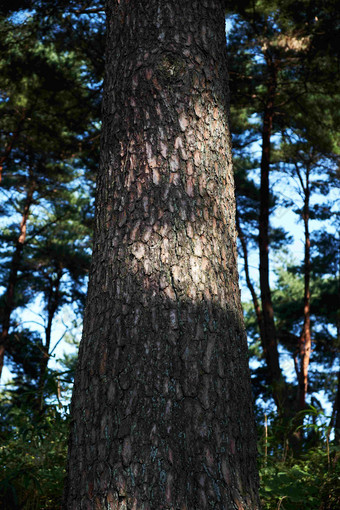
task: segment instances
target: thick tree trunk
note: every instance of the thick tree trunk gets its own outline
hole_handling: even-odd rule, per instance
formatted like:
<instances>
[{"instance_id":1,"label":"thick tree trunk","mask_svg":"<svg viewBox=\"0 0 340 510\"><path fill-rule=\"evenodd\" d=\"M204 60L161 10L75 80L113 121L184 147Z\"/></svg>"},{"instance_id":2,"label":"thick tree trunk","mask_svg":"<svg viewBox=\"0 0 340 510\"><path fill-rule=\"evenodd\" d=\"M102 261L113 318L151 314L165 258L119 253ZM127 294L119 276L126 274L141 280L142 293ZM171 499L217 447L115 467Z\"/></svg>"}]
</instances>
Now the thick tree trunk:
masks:
<instances>
[{"instance_id":1,"label":"thick tree trunk","mask_svg":"<svg viewBox=\"0 0 340 510\"><path fill-rule=\"evenodd\" d=\"M281 371L279 363L279 358L273 308L269 278L269 225L270 203L270 194L269 177L271 154L271 139L274 111L274 102L276 94L277 80L276 76L277 72L275 65L270 56L266 56L267 65L269 70L268 95L263 117L262 140L261 173L260 198L259 231L259 265L263 328L263 336L262 343L271 383L273 387L273 397L279 409L281 409L283 404L282 399L282 390Z\"/></svg>"},{"instance_id":2,"label":"thick tree trunk","mask_svg":"<svg viewBox=\"0 0 340 510\"><path fill-rule=\"evenodd\" d=\"M84 327L72 402L72 420L64 509L182 509L257 509L256 444L247 356L247 346L239 295L236 262L234 196L228 124L228 109L223 2L219 0L197 1L118 0L108 2L108 39L101 164L98 180L94 250Z\"/></svg>"},{"instance_id":3,"label":"thick tree trunk","mask_svg":"<svg viewBox=\"0 0 340 510\"><path fill-rule=\"evenodd\" d=\"M31 174L30 177L30 183L27 192L20 227L19 236L16 243L12 258L4 303L4 306L2 314L2 329L0 339L0 379L4 364L4 358L10 325L11 316L14 308L14 303L15 289L21 262L23 249L26 238L26 234L27 222L33 201L33 195L36 187L36 183Z\"/></svg>"}]
</instances>

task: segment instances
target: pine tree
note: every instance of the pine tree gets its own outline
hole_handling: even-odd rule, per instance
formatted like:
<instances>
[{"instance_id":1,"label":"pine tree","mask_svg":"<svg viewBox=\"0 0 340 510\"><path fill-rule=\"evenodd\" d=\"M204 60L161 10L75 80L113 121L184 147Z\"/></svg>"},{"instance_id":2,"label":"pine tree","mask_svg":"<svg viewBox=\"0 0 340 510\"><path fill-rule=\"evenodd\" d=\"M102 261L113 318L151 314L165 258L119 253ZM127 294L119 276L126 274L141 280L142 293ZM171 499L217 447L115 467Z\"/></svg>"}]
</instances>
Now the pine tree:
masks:
<instances>
[{"instance_id":1,"label":"pine tree","mask_svg":"<svg viewBox=\"0 0 340 510\"><path fill-rule=\"evenodd\" d=\"M104 104L101 166L98 178L96 223L93 258L78 367L72 402L72 422L64 508L182 508L258 508L255 443L246 341L237 281L233 184L228 126L228 107L223 2L160 2L145 0L137 2L108 2L108 31L107 68Z\"/></svg>"},{"instance_id":2,"label":"pine tree","mask_svg":"<svg viewBox=\"0 0 340 510\"><path fill-rule=\"evenodd\" d=\"M90 60L62 47L57 37L46 30L42 33L40 14L23 13L1 19L0 46L5 57L1 63L1 87L2 91L0 133L3 150L0 161L1 186L0 193L3 199L0 210L3 219L0 237L2 243L0 281L4 291L0 299L1 309L0 374L2 369L5 351L9 349L12 361L15 357L13 338L20 333L15 325L15 311L37 298L37 288L46 295L47 289L42 288L42 278L37 286L33 280L32 264L29 268L34 243L53 234L53 226L59 223L59 236L62 228L61 224L73 216L83 217L76 210L73 203L80 184L87 181L84 166L93 171L93 155L96 151L91 139L98 137L98 97L94 98L94 84L84 82L85 68L94 81L96 74L91 70ZM39 272L35 272L35 278L39 279Z\"/></svg>"}]
</instances>

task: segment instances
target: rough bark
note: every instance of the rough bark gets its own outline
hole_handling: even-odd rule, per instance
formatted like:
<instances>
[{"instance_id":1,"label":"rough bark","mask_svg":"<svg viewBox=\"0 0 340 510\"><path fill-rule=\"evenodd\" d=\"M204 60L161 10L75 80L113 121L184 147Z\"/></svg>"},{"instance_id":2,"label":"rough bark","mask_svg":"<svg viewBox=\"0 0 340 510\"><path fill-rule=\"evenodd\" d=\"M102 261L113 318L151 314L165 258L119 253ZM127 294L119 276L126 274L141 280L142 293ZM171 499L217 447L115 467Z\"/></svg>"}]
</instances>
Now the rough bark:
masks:
<instances>
[{"instance_id":1,"label":"rough bark","mask_svg":"<svg viewBox=\"0 0 340 510\"><path fill-rule=\"evenodd\" d=\"M270 55L265 54L266 61L269 73L267 100L265 106L263 117L262 140L261 171L260 200L259 229L259 259L261 300L263 324L263 333L264 337L262 343L264 347L264 353L269 373L270 380L273 387L273 397L279 409L282 407L282 376L280 367L273 307L271 293L269 278L269 226L270 204L270 193L269 176L271 156L271 140L274 112L274 104L277 86L277 72L275 62L271 60Z\"/></svg>"},{"instance_id":2,"label":"rough bark","mask_svg":"<svg viewBox=\"0 0 340 510\"><path fill-rule=\"evenodd\" d=\"M4 358L10 325L10 321L14 306L15 289L17 282L22 256L23 249L26 238L26 234L27 222L33 201L33 196L36 185L35 179L30 173L30 183L27 192L20 227L19 235L16 243L11 262L10 270L2 314L2 328L0 340L0 379L2 373L4 362Z\"/></svg>"},{"instance_id":3,"label":"rough bark","mask_svg":"<svg viewBox=\"0 0 340 510\"><path fill-rule=\"evenodd\" d=\"M228 123L228 107L223 3L219 0L195 1L118 0L108 2L107 71L104 94L101 163L97 184L96 221L93 258L81 346L72 402L72 422L69 447L68 473L64 499L64 509L133 509L137 510L258 509L256 445L247 355L247 346L239 294L236 261L234 195Z\"/></svg>"}]
</instances>

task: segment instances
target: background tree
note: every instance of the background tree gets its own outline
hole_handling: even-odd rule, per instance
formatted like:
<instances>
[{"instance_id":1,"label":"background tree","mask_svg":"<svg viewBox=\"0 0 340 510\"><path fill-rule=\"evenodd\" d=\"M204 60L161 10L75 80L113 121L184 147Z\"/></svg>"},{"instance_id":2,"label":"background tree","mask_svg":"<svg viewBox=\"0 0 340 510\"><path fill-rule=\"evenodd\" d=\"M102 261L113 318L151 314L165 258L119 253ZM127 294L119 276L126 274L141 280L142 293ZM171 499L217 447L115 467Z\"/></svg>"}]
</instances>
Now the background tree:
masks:
<instances>
[{"instance_id":1,"label":"background tree","mask_svg":"<svg viewBox=\"0 0 340 510\"><path fill-rule=\"evenodd\" d=\"M32 244L41 240L48 230L51 236L54 224L59 223L59 233L77 209L70 204L76 201L76 189L84 179L83 162L88 152L89 141L99 130L94 117L99 100L97 96L93 102L92 84L83 84L84 60L80 61L75 52L59 49L58 38L44 33L44 45L40 39L40 26L36 17L28 16L24 23L18 23L14 17L4 20L1 33L3 50L8 57L2 61L2 127L1 134L4 147L1 193L4 199L1 211L5 219L5 227L2 234L4 265L1 277L4 290L1 313L1 368L6 347L10 340L10 329L13 325L13 311L36 298L37 292L32 290L34 286L44 291L42 287L33 283L27 286L27 272ZM32 215L41 220L30 223ZM50 209L54 209L57 214L46 213ZM87 165L91 164L91 160L87 158ZM78 198L78 208L82 204ZM76 179L77 185L71 185ZM40 273L34 273L38 279Z\"/></svg>"},{"instance_id":2,"label":"background tree","mask_svg":"<svg viewBox=\"0 0 340 510\"><path fill-rule=\"evenodd\" d=\"M11 509L32 506L39 508L59 508L64 474L67 425L66 403L72 368L67 359L64 368L47 366L54 354L56 339L52 339L53 325L64 315L63 306L67 302L74 312L81 314L85 280L90 253L92 221L92 193L98 155L100 96L103 62L102 39L104 25L81 18L75 31L75 21L79 15L70 15L64 19L65 5L57 12L50 3L11 2L8 7L4 1L1 5L0 45L3 57L1 63L1 114L0 129L1 151L1 261L0 265L2 344L6 349L6 366L10 368L13 380L1 389L0 430L3 446L1 464L5 466L0 482L0 507ZM26 314L31 306L35 310L37 326ZM66 335L73 339L73 329L69 319ZM83 43L88 38L93 45Z\"/></svg>"},{"instance_id":3,"label":"background tree","mask_svg":"<svg viewBox=\"0 0 340 510\"><path fill-rule=\"evenodd\" d=\"M279 204L289 205L280 192L275 196L275 188L268 179L280 179L278 172L282 170L285 157L278 148L287 148L281 132L294 136L298 145L311 144L317 140L316 152L318 161L328 150L328 155L320 163L319 170L331 162L326 185L328 191L334 184L334 165L333 161L338 150L338 141L336 133L337 118L337 93L329 79L336 69L336 62L331 46L321 45L315 25L317 21L312 15L315 6L310 5L311 10L305 13L304 23L292 10L289 2L272 2L263 6L260 2L246 6L234 20L233 29L229 35L229 45L231 53L231 86L234 102L232 113L232 128L234 132L234 144L238 158L236 162L236 178L238 197L238 227L245 264L247 285L251 293L260 333L261 343L267 367L267 381L271 384L273 397L282 415L288 417L304 408L307 380L309 348L304 348L311 340L305 341L305 332L310 330L308 315L310 259L308 211L309 191L304 184L306 201L305 206L306 252L304 268L305 286L305 325L299 341L296 337L296 349L300 349L302 361L298 371L300 383L300 404L296 399L296 389L285 383L281 375L279 351L276 346L278 340L282 339L285 333L277 330L278 320L274 321L274 313L272 291L269 282L269 249L276 250L278 242L287 243L288 238L283 233L270 227L269 219ZM249 273L249 249L256 239L255 231L258 233L261 306ZM295 157L290 160L293 170L301 163L301 155L296 147ZM334 114L328 112L331 102L334 108ZM259 161L253 156L259 149L260 153ZM337 29L331 24L334 37ZM261 149L256 145L261 139ZM249 174L251 179L255 178L255 182L249 182Z\"/></svg>"}]
</instances>

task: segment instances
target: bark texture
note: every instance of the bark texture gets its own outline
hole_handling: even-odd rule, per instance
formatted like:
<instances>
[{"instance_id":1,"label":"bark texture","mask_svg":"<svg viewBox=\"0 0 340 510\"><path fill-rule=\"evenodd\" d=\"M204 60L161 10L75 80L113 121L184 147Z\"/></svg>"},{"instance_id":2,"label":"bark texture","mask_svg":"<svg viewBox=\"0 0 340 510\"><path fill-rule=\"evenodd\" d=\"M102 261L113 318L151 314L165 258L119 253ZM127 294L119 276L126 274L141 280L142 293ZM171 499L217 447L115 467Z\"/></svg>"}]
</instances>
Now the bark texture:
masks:
<instances>
[{"instance_id":1,"label":"bark texture","mask_svg":"<svg viewBox=\"0 0 340 510\"><path fill-rule=\"evenodd\" d=\"M72 422L64 508L138 510L258 509L256 462L256 444L247 356L247 346L239 295L236 262L234 195L228 123L228 105L223 2L219 0L199 1L116 0L108 3L107 73L104 94L102 160L98 179L95 240L83 334L72 402Z\"/></svg>"}]
</instances>

